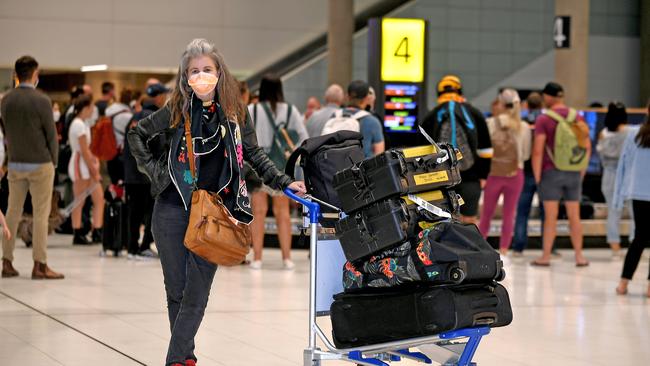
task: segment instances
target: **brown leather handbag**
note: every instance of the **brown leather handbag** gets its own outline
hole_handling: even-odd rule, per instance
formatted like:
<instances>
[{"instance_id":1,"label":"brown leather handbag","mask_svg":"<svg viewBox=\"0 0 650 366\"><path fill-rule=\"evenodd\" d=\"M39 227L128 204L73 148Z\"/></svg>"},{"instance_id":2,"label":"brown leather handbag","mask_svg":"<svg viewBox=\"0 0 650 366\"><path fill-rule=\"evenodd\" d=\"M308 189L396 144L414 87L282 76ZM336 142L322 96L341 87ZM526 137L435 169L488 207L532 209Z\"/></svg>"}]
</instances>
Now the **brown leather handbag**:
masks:
<instances>
[{"instance_id":1,"label":"brown leather handbag","mask_svg":"<svg viewBox=\"0 0 650 366\"><path fill-rule=\"evenodd\" d=\"M220 196L216 193L200 189L195 189L192 194L192 200L189 221L184 240L184 244L190 251L213 264L225 266L232 266L241 264L250 250L251 234L249 226L234 219L226 208ZM188 156L192 178L196 181L196 171L189 119L185 124L185 133Z\"/></svg>"}]
</instances>

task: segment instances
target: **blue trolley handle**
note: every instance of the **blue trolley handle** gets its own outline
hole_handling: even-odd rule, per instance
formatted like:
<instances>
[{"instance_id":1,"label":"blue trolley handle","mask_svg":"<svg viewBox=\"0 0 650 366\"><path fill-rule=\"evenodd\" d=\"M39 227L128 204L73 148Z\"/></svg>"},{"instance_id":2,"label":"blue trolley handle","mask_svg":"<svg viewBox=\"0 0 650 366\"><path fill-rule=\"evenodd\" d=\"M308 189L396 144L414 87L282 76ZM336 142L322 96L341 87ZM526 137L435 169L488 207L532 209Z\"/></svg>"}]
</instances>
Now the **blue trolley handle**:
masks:
<instances>
[{"instance_id":1,"label":"blue trolley handle","mask_svg":"<svg viewBox=\"0 0 650 366\"><path fill-rule=\"evenodd\" d=\"M310 224L318 223L320 218L320 206L318 203L308 200L297 195L291 189L287 188L283 191L288 197L303 205L308 208L310 220Z\"/></svg>"}]
</instances>

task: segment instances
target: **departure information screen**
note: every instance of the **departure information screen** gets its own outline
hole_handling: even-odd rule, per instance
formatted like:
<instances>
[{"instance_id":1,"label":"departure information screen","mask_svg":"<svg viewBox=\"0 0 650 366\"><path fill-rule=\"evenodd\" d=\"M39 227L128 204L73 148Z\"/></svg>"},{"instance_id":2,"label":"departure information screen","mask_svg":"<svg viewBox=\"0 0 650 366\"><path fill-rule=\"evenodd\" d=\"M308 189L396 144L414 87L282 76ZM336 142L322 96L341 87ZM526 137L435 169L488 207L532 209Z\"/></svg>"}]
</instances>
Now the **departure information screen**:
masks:
<instances>
[{"instance_id":1,"label":"departure information screen","mask_svg":"<svg viewBox=\"0 0 650 366\"><path fill-rule=\"evenodd\" d=\"M417 133L417 118L419 109L418 100L420 89L419 85L411 84L385 84L384 89L384 94L385 98L384 105L385 114L384 121L384 127L389 132Z\"/></svg>"}]
</instances>

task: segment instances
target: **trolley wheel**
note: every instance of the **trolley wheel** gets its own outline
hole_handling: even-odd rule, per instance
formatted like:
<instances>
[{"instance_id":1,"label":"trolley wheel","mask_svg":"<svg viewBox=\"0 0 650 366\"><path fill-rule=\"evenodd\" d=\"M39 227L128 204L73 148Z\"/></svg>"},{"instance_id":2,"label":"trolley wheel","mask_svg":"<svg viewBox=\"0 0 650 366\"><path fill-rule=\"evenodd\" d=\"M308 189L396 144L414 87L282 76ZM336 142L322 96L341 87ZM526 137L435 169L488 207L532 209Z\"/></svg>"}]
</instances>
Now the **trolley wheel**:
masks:
<instances>
[{"instance_id":1,"label":"trolley wheel","mask_svg":"<svg viewBox=\"0 0 650 366\"><path fill-rule=\"evenodd\" d=\"M500 282L504 280L506 276L506 272L505 269L502 268L494 279L498 282Z\"/></svg>"},{"instance_id":2,"label":"trolley wheel","mask_svg":"<svg viewBox=\"0 0 650 366\"><path fill-rule=\"evenodd\" d=\"M450 280L455 284L459 284L463 282L464 281L466 277L466 273L461 268L455 267L450 270L449 275Z\"/></svg>"}]
</instances>

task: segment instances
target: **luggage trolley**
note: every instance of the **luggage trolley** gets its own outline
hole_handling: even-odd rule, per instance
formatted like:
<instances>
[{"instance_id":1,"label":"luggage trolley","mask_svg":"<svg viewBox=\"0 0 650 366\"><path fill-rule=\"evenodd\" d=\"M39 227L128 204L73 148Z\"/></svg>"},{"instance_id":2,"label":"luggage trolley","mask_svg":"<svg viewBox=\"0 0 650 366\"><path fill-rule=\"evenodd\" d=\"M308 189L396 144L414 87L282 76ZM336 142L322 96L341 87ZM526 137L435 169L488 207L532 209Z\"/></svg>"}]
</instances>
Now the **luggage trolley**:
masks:
<instances>
[{"instance_id":1,"label":"luggage trolley","mask_svg":"<svg viewBox=\"0 0 650 366\"><path fill-rule=\"evenodd\" d=\"M346 259L337 240L322 241L319 245L318 239L320 214L320 204L329 205L308 195L302 198L288 188L283 192L292 199L303 205L308 217L303 227L310 227L310 276L309 321L309 345L304 351L304 366L321 366L321 361L334 360L341 360L365 366L388 366L392 363L407 359L413 360L426 364L438 363L444 366L467 366L476 365L472 360L482 337L490 332L490 327L481 327L462 329L446 332L437 335L347 349L337 349L316 322L316 317L329 315L329 310L334 294L343 290L340 278L340 271ZM322 349L317 346L317 338L320 338L327 350ZM420 350L411 350L416 347ZM317 276L320 271L322 276Z\"/></svg>"}]
</instances>

